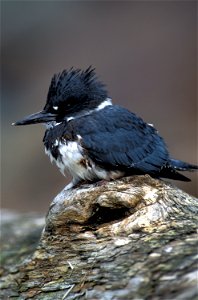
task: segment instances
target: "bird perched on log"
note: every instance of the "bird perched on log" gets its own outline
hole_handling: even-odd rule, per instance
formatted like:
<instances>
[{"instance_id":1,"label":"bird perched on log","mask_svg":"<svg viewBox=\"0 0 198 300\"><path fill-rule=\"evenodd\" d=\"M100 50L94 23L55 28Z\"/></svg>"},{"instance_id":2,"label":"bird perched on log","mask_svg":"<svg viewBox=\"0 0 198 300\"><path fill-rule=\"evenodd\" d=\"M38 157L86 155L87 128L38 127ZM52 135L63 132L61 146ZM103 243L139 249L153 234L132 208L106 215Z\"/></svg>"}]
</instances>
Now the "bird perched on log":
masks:
<instances>
[{"instance_id":1,"label":"bird perched on log","mask_svg":"<svg viewBox=\"0 0 198 300\"><path fill-rule=\"evenodd\" d=\"M75 69L71 68L53 76L49 89L46 103L43 110L37 113L30 115L12 125L25 125L39 123L45 123L47 129L43 140L46 152L52 161L54 161L64 175L65 170L72 174L73 180L66 188L71 188L83 180L88 181L107 180L116 179L125 176L143 174L148 174L156 178L166 178L184 181L191 181L177 171L188 171L197 170L198 166L174 159L170 157L165 143L163 139L152 125L145 122L135 114L120 106L112 104L104 84L98 80L94 70L90 67L85 70Z\"/></svg>"}]
</instances>

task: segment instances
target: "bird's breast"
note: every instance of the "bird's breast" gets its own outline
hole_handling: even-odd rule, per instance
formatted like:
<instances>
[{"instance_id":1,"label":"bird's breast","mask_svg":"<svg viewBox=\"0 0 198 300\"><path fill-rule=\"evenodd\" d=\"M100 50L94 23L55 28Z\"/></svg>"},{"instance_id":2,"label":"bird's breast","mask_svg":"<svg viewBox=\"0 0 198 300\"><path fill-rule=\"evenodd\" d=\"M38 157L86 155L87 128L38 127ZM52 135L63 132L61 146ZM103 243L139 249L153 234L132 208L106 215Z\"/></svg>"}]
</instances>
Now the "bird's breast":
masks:
<instances>
[{"instance_id":1,"label":"bird's breast","mask_svg":"<svg viewBox=\"0 0 198 300\"><path fill-rule=\"evenodd\" d=\"M82 148L77 141L70 141L64 140L60 141L57 138L53 144L50 148L45 148L45 151L47 155L49 155L50 159L53 163L53 160L64 175L65 170L69 171L73 177L76 177L76 173L77 175L78 173L79 177L84 177L85 169L85 161L86 161L83 155L83 151Z\"/></svg>"},{"instance_id":2,"label":"bird's breast","mask_svg":"<svg viewBox=\"0 0 198 300\"><path fill-rule=\"evenodd\" d=\"M123 173L119 171L109 171L102 168L98 166L90 159L88 155L83 149L79 142L79 136L77 141L71 141L65 140L63 141L55 140L54 144L49 148L45 148L45 152L50 158L51 162L55 162L57 166L60 170L63 175L65 175L65 171L69 172L73 178L79 178L85 180L89 180L91 181L95 179L97 180L104 179L106 180L115 179L123 176Z\"/></svg>"}]
</instances>

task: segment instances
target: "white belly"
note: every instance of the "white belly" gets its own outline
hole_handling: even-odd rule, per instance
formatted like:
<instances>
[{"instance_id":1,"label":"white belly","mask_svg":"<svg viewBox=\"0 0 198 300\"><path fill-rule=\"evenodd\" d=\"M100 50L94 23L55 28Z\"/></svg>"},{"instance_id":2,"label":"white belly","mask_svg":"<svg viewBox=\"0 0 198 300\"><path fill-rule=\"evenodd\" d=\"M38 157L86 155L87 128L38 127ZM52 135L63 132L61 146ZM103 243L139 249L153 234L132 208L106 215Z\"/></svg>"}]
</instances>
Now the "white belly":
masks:
<instances>
[{"instance_id":1,"label":"white belly","mask_svg":"<svg viewBox=\"0 0 198 300\"><path fill-rule=\"evenodd\" d=\"M53 157L50 150L45 149L46 154L49 155L51 162L55 161L56 164L60 170L63 175L64 175L65 171L69 172L73 177L75 179L91 180L98 179L108 179L108 172L98 167L89 159L89 160L84 158L83 154L83 150L81 146L76 142L70 142L72 141L62 143L57 141L55 142L57 143L53 146L58 146L59 148L60 158L56 159Z\"/></svg>"}]
</instances>

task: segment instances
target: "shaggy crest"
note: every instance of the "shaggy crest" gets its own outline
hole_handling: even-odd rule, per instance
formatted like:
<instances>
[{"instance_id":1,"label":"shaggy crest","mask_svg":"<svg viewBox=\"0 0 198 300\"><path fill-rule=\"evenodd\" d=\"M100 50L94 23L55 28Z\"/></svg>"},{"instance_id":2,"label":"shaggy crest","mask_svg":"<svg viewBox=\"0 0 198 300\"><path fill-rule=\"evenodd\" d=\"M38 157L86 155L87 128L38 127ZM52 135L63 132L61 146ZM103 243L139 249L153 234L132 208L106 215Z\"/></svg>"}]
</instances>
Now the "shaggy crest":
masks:
<instances>
[{"instance_id":1,"label":"shaggy crest","mask_svg":"<svg viewBox=\"0 0 198 300\"><path fill-rule=\"evenodd\" d=\"M102 100L107 98L107 92L104 84L98 80L97 75L96 77L95 69L90 66L85 70L77 69L72 68L68 70L64 70L59 73L54 75L51 81L47 98L47 103L52 103L50 102L57 100L59 103L62 99L64 101L68 98L76 98L84 100L87 99L88 101L93 100Z\"/></svg>"}]
</instances>

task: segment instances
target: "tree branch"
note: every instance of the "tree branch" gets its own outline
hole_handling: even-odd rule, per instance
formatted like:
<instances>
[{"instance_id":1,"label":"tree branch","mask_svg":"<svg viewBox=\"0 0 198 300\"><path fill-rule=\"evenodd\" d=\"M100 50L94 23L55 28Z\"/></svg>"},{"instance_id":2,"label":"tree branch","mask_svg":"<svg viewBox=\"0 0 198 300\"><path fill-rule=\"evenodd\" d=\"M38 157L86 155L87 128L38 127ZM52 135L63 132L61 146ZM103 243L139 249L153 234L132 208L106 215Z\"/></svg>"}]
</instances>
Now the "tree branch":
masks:
<instances>
[{"instance_id":1,"label":"tree branch","mask_svg":"<svg viewBox=\"0 0 198 300\"><path fill-rule=\"evenodd\" d=\"M128 177L102 185L86 184L72 190L63 191L53 200L46 218L46 223L38 245L35 244L43 223L35 217L31 217L18 227L23 233L23 225L33 221L40 224L25 234L24 238L16 238L17 249L14 253L7 256L8 246L4 241L3 253L6 257L2 273L2 297L12 297L12 299L128 299L175 299L195 299L197 294L196 262L197 248L196 228L198 206L197 199L187 194L168 183L153 179L149 175ZM12 223L12 233L16 230L17 221ZM16 264L16 257L21 257L20 263ZM26 252L20 251L26 244Z\"/></svg>"}]
</instances>

